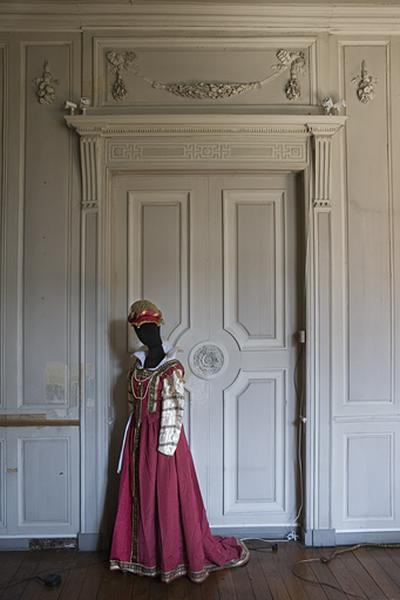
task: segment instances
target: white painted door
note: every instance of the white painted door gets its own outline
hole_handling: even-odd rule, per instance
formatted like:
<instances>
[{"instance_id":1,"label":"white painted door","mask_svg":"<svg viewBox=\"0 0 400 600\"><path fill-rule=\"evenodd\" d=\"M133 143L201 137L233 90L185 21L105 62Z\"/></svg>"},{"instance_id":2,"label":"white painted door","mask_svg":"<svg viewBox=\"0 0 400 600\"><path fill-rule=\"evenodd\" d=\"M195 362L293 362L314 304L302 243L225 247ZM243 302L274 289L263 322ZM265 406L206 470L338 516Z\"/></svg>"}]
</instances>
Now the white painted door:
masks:
<instances>
[{"instance_id":1,"label":"white painted door","mask_svg":"<svg viewBox=\"0 0 400 600\"><path fill-rule=\"evenodd\" d=\"M112 395L116 421L112 459L116 461L126 410L126 370L129 362L128 353L136 344L135 336L127 328L126 317L129 304L139 297L149 298L162 308L166 320L161 333L178 347L178 357L186 367L187 385L185 424L210 522L215 527L290 526L296 514L296 485L295 400L293 374L297 351L294 334L298 327L299 257L296 213L300 214L295 196L294 174L243 175L155 174L135 175L130 173L114 175L110 221L112 241L111 267L112 271L110 337L113 391Z\"/></svg>"}]
</instances>

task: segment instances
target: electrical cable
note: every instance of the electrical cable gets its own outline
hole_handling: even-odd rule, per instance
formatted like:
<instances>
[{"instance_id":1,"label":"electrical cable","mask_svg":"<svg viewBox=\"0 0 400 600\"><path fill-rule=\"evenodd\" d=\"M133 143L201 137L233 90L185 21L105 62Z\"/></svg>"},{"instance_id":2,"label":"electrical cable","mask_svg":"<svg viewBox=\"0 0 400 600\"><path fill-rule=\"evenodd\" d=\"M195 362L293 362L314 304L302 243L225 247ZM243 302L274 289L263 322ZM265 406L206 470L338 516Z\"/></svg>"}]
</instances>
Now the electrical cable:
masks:
<instances>
[{"instance_id":1,"label":"electrical cable","mask_svg":"<svg viewBox=\"0 0 400 600\"><path fill-rule=\"evenodd\" d=\"M57 587L62 582L60 573L62 573L76 569L87 568L94 566L101 565L108 562L108 558L101 561L97 561L92 563L75 565L56 570L56 572L52 570L48 569L39 572L34 575L24 578L20 580L12 581L6 584L0 584L0 598L2 597L3 593L10 588L27 582L36 580L48 587Z\"/></svg>"},{"instance_id":2,"label":"electrical cable","mask_svg":"<svg viewBox=\"0 0 400 600\"><path fill-rule=\"evenodd\" d=\"M319 562L326 565L339 555L348 552L353 552L362 547L371 547L391 549L400 549L400 543L394 543L390 544L384 543L360 543L352 546L336 549L328 556L314 557L306 559L301 559L295 562L290 568L293 575L304 582L324 587L324 586L338 591L347 596L360 599L365 600L365 595L361 595L346 591L341 588L330 583L312 579L300 574L296 571L296 567L301 564L315 562ZM245 539L251 539L271 542L274 541L278 544L283 542L294 541L292 540L265 540L262 538L242 538ZM269 551L269 549L262 547L248 548L252 551L261 552ZM383 594L381 598L376 598L368 597L372 600L387 600L386 596Z\"/></svg>"}]
</instances>

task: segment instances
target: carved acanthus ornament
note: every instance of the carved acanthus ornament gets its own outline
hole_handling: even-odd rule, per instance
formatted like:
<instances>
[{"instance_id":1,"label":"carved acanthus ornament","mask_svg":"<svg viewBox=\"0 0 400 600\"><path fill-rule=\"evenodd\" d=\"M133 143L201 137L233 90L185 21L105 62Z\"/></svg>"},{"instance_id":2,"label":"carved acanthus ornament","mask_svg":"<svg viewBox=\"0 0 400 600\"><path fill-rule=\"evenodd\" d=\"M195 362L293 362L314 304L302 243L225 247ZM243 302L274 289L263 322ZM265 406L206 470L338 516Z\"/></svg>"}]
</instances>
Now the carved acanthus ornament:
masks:
<instances>
[{"instance_id":1,"label":"carved acanthus ornament","mask_svg":"<svg viewBox=\"0 0 400 600\"><path fill-rule=\"evenodd\" d=\"M59 79L54 78L49 68L48 61L44 61L42 76L33 80L36 86L36 95L39 103L44 104L52 104L55 99L56 91L55 86L59 85Z\"/></svg>"},{"instance_id":2,"label":"carved acanthus ornament","mask_svg":"<svg viewBox=\"0 0 400 600\"><path fill-rule=\"evenodd\" d=\"M357 91L356 89L357 96L360 101L365 104L373 100L375 93L375 86L379 79L373 76L369 75L366 66L366 61L362 59L361 68L361 75L356 75L351 79L352 83L357 84Z\"/></svg>"},{"instance_id":3,"label":"carved acanthus ornament","mask_svg":"<svg viewBox=\"0 0 400 600\"><path fill-rule=\"evenodd\" d=\"M117 77L113 85L112 92L113 100L121 100L127 95L127 89L123 81L121 73L123 69L133 68L134 74L155 89L160 89L180 97L197 100L216 100L227 99L257 89L261 89L264 85L284 72L290 69L290 77L285 87L286 97L291 100L300 98L301 92L298 77L304 72L305 64L305 55L303 51L290 51L281 48L276 54L277 63L272 67L273 73L261 80L248 82L210 81L190 80L191 81L163 82L153 80L140 74L135 52L120 52L110 51L106 53L107 60L114 70Z\"/></svg>"}]
</instances>

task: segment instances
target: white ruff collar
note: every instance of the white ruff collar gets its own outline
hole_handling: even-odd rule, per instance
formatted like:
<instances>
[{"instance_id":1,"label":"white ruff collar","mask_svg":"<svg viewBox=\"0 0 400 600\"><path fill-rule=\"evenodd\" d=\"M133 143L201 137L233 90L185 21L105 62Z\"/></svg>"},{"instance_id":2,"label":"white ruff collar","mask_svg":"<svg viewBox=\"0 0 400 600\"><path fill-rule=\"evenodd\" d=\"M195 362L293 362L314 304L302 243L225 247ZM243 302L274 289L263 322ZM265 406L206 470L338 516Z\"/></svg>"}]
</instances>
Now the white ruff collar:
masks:
<instances>
[{"instance_id":1,"label":"white ruff collar","mask_svg":"<svg viewBox=\"0 0 400 600\"><path fill-rule=\"evenodd\" d=\"M165 353L165 356L157 366L151 368L147 367L146 369L150 370L154 370L159 368L163 364L168 361L174 358L176 353L176 350L169 341L163 341L162 346ZM148 352L146 346L143 346L131 354L132 357L137 357L140 364L136 364L138 368L143 368L144 363Z\"/></svg>"}]
</instances>

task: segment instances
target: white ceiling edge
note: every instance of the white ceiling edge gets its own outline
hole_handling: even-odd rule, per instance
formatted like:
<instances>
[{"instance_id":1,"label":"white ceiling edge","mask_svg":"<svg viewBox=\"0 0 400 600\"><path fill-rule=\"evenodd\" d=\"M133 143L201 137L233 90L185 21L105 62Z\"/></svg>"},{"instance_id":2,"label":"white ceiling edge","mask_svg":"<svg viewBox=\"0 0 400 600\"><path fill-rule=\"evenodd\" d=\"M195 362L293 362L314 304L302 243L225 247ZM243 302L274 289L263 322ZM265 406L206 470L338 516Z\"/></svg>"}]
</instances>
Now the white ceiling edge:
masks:
<instances>
[{"instance_id":1,"label":"white ceiling edge","mask_svg":"<svg viewBox=\"0 0 400 600\"><path fill-rule=\"evenodd\" d=\"M36 0L29 2L4 2L0 0L0 30L7 31L27 30L38 31L60 30L67 31L102 30L132 31L137 35L157 30L171 36L175 33L203 35L224 33L236 36L288 31L302 32L359 33L400 34L400 0L394 4L380 0L375 2L362 0L349 3L344 0L333 4L317 2L285 2L270 4L263 2L230 2L206 0L201 3L184 0L175 2L146 0L131 3L95 2L80 3L72 2L41 2Z\"/></svg>"}]
</instances>

